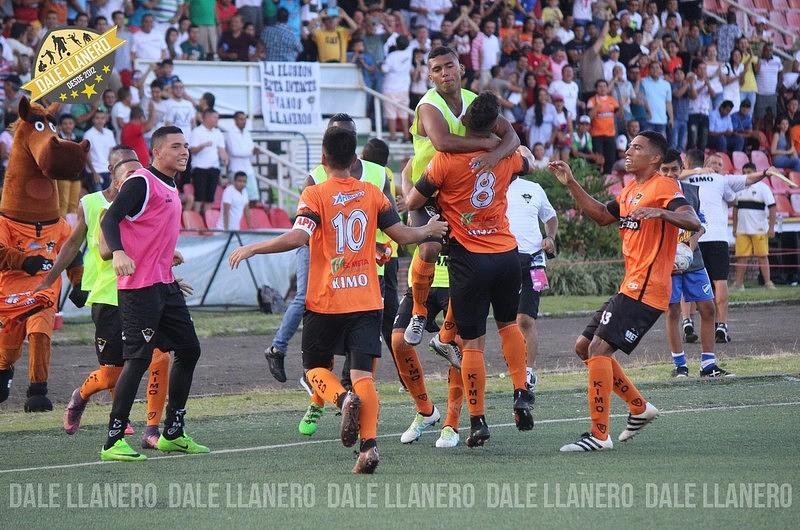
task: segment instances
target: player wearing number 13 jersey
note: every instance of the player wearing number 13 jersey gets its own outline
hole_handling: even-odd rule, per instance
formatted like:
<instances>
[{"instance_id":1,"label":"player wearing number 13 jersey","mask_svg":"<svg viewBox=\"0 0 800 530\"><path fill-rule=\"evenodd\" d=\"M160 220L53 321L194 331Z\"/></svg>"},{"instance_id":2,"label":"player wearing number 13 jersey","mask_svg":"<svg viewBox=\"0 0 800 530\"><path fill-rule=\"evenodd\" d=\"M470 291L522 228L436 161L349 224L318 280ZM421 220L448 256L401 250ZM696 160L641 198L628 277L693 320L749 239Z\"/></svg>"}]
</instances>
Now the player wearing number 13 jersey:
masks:
<instances>
[{"instance_id":1,"label":"player wearing number 13 jersey","mask_svg":"<svg viewBox=\"0 0 800 530\"><path fill-rule=\"evenodd\" d=\"M625 261L625 274L619 293L613 297L597 312L576 343L576 352L588 365L588 402L591 420L591 431L584 434L576 441L560 447L562 452L596 451L614 448L609 432L610 396L612 390L628 404L629 412L626 429L619 435L619 441L624 442L657 417L660 411L647 402L626 375L622 367L612 356L617 349L630 354L641 339L668 306L671 292L671 277L679 229L700 230L700 221L675 181L657 172L667 153L667 140L657 132L647 131L636 136L626 152L625 169L636 177L623 190L618 198L605 204L600 203L587 194L574 178L568 165L563 162L552 162L549 167L566 187L583 213L602 226L618 222Z\"/></svg>"},{"instance_id":2,"label":"player wearing number 13 jersey","mask_svg":"<svg viewBox=\"0 0 800 530\"><path fill-rule=\"evenodd\" d=\"M373 377L376 362L380 354L381 311L383 306L375 261L376 230L380 229L399 244L415 243L432 236L441 238L447 225L433 218L425 227L413 228L404 226L387 198L377 186L351 178L350 167L355 159L356 137L352 131L337 127L327 129L324 137L322 163L329 178L323 183L307 187L301 194L294 229L272 240L238 248L228 259L233 268L255 254L282 252L310 244L310 265L302 339L302 357L307 379L318 395L342 410L341 440L346 447L352 447L360 436L361 446L353 473L373 473L379 462L376 442L379 405ZM343 348L349 355L353 391L346 391L337 377L331 372L334 350Z\"/></svg>"},{"instance_id":3,"label":"player wearing number 13 jersey","mask_svg":"<svg viewBox=\"0 0 800 530\"><path fill-rule=\"evenodd\" d=\"M527 149L523 149L502 160L490 171L474 175L469 164L477 153L436 153L406 201L409 208L419 207L438 191L437 203L451 229L449 268L451 301L455 323L464 344L461 372L471 420L471 432L466 443L471 447L482 445L490 437L484 416L485 369L483 354L485 344L486 322L491 304L501 339L502 347L514 387L514 410L517 427L521 430L529 430L534 426L530 408L531 397L526 387L526 346L524 338L516 323L521 279L516 240L510 231L507 216L507 190L515 174L526 174L534 158ZM478 96L467 110L463 121L467 129L467 138L489 136L499 116L499 103L495 95L487 92Z\"/></svg>"}]
</instances>

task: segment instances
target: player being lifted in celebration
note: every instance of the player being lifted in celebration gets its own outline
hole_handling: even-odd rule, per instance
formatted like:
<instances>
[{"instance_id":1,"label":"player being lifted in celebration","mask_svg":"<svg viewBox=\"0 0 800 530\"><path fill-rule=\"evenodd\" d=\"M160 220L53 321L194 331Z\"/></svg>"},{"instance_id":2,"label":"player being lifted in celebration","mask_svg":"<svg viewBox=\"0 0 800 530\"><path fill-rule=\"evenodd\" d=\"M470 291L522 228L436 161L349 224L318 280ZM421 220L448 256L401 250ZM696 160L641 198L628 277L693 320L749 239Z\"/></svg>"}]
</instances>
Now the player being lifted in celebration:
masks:
<instances>
[{"instance_id":1,"label":"player being lifted in celebration","mask_svg":"<svg viewBox=\"0 0 800 530\"><path fill-rule=\"evenodd\" d=\"M644 399L613 356L618 348L629 355L668 306L672 285L671 277L678 240L678 230L699 231L701 226L698 216L686 200L676 181L658 173L668 148L665 137L656 132L647 131L635 136L626 152L625 170L637 177L625 187L617 198L604 205L591 197L574 178L568 164L562 161L551 162L548 167L567 188L580 210L601 226L618 222L625 262L625 274L618 294L609 299L597 312L576 343L576 352L588 365L588 402L591 420L591 431L583 434L578 440L560 447L562 452L596 451L614 448L609 429L610 395L612 390L629 405L627 428L619 436L619 441L626 441L659 415L659 411Z\"/></svg>"},{"instance_id":2,"label":"player being lifted in celebration","mask_svg":"<svg viewBox=\"0 0 800 530\"><path fill-rule=\"evenodd\" d=\"M403 179L403 191L406 196L421 176L436 152L461 153L475 153L470 160L471 171L476 175L491 170L503 159L513 154L520 143L517 135L508 121L501 116L497 120L491 135L465 137L465 128L461 120L467 108L477 95L461 87L461 78L464 72L455 51L447 47L437 47L430 52L428 61L430 81L435 85L422 97L415 110L415 116L410 130L413 136L414 155L410 180ZM413 315L403 338L410 344L418 345L421 341L427 318L426 304L438 256L442 249L442 239L430 239L421 244L418 256L412 260L411 269L413 301ZM436 210L435 200L408 211L412 226L423 226ZM454 352L441 353L453 339L453 333L445 327L442 336L432 338L431 348L438 350L439 354L452 358L458 357ZM446 320L452 320L452 314Z\"/></svg>"},{"instance_id":3,"label":"player being lifted in celebration","mask_svg":"<svg viewBox=\"0 0 800 530\"><path fill-rule=\"evenodd\" d=\"M234 270L242 261L254 255L288 251L309 243L310 265L302 339L303 364L308 380L317 393L342 411L341 440L346 447L352 447L360 436L361 442L354 473L373 473L379 460L376 442L379 405L373 378L376 362L381 353L380 335L382 302L375 260L376 230L380 229L399 244L415 243L430 237L442 237L448 225L435 217L423 227L415 228L404 226L387 198L377 186L352 178L350 168L356 156L356 135L351 131L335 127L327 130L323 139L322 163L328 178L324 183L308 187L302 192L293 229L275 239L238 248L230 255L229 262ZM350 357L350 369L353 391L347 391L331 370L334 350L342 345Z\"/></svg>"},{"instance_id":4,"label":"player being lifted in celebration","mask_svg":"<svg viewBox=\"0 0 800 530\"><path fill-rule=\"evenodd\" d=\"M451 229L448 267L450 275L450 297L455 323L463 342L463 356L461 371L471 423L471 432L466 442L469 447L483 445L490 435L484 415L485 367L483 355L488 313L491 305L499 332L503 352L514 387L513 409L517 427L521 430L532 430L533 419L530 409L532 396L526 387L526 342L516 322L521 282L516 240L510 231L507 215L507 192L514 175L527 173L534 160L530 151L523 147L510 157L502 160L491 170L475 176L472 171L473 160L480 152L456 154L441 152L435 154L424 173L406 198L409 209L421 207L438 192L438 206ZM494 94L486 92L476 97L468 108L462 121L466 127L467 138L489 138L496 127L500 111L498 99Z\"/></svg>"},{"instance_id":5,"label":"player being lifted in celebration","mask_svg":"<svg viewBox=\"0 0 800 530\"><path fill-rule=\"evenodd\" d=\"M64 416L64 429L69 434L74 434L79 429L81 417L91 396L100 391L114 388L124 365L121 324L118 306L117 279L112 263L101 258L99 247L100 218L102 214L116 197L125 179L142 166L132 148L120 145L113 147L109 156L109 169L113 183L107 189L86 195L81 199L75 226L69 240L61 250L51 270L36 290L45 289L52 285L80 251L85 240L87 249L84 255L84 270L80 290L88 293L84 303L91 305L93 321L95 325L95 346L99 367L89 375L81 386L73 391ZM155 348L149 368L150 375L147 396L147 426L141 440L143 448L155 448L160 435L158 426L161 419L166 398L170 358L168 353Z\"/></svg>"}]
</instances>

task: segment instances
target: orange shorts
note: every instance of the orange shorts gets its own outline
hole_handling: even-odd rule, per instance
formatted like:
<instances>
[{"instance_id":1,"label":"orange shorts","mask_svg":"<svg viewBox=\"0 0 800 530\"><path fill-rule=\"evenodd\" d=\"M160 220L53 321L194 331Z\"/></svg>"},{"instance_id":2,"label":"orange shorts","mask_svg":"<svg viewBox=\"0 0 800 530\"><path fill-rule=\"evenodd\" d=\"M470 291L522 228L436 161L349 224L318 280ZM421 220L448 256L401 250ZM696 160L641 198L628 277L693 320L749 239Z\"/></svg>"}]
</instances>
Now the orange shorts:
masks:
<instances>
[{"instance_id":1,"label":"orange shorts","mask_svg":"<svg viewBox=\"0 0 800 530\"><path fill-rule=\"evenodd\" d=\"M42 333L52 338L54 318L56 311L56 307L50 307L36 313L27 319L24 325L14 327L0 334L0 348L7 349L13 349L20 348L25 338L32 333Z\"/></svg>"}]
</instances>

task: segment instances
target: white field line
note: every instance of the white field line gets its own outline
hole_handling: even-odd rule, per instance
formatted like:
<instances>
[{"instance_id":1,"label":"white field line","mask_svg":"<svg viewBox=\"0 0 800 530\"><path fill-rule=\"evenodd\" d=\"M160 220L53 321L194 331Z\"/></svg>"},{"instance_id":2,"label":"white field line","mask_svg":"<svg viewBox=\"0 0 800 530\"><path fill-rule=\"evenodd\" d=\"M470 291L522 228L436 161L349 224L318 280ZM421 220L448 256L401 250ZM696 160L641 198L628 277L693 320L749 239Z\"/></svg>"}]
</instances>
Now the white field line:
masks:
<instances>
[{"instance_id":1,"label":"white field line","mask_svg":"<svg viewBox=\"0 0 800 530\"><path fill-rule=\"evenodd\" d=\"M800 401L787 402L754 404L730 405L669 410L661 410L660 414L675 414L712 412L747 409L763 407L775 407L796 406L800 405ZM217 455L270 450L326 443L340 443L340 439L318 439L280 444L213 450L209 455ZM98 461L89 462L10 469L1 469L0 474L75 468L111 464L125 464L120 462ZM536 420L536 425L587 421L591 419L587 417L576 417L574 418L563 418ZM183 454L149 457L147 461L183 457L188 456ZM398 437L403 433L380 434L377 438L387 438ZM514 427L514 423L493 424L490 428ZM610 417L627 417L627 414L614 414Z\"/></svg>"}]
</instances>

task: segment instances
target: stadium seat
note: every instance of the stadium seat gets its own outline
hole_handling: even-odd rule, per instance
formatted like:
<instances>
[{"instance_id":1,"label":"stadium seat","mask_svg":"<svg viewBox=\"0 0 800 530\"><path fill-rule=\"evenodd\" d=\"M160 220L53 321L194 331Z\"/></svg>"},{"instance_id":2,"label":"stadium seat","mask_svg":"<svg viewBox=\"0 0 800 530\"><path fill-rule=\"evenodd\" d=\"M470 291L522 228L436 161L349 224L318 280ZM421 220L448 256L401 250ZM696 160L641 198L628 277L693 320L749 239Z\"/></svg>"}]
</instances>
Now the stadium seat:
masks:
<instances>
[{"instance_id":1,"label":"stadium seat","mask_svg":"<svg viewBox=\"0 0 800 530\"><path fill-rule=\"evenodd\" d=\"M256 230L274 228L266 211L261 208L251 208L250 212L252 224L253 224L252 229ZM246 220L243 216L241 224L241 229L245 230L248 229L246 225Z\"/></svg>"},{"instance_id":2,"label":"stadium seat","mask_svg":"<svg viewBox=\"0 0 800 530\"><path fill-rule=\"evenodd\" d=\"M780 27L788 27L788 25L785 13L782 11L770 11L770 21L776 25ZM782 34L776 32L775 37L782 36Z\"/></svg>"},{"instance_id":3,"label":"stadium seat","mask_svg":"<svg viewBox=\"0 0 800 530\"><path fill-rule=\"evenodd\" d=\"M791 188L782 180L773 176L770 176L770 187L775 195L779 194L784 195L789 195Z\"/></svg>"},{"instance_id":4,"label":"stadium seat","mask_svg":"<svg viewBox=\"0 0 800 530\"><path fill-rule=\"evenodd\" d=\"M183 187L183 193L189 195L194 196L194 188L192 184L188 183L185 183Z\"/></svg>"},{"instance_id":5,"label":"stadium seat","mask_svg":"<svg viewBox=\"0 0 800 530\"><path fill-rule=\"evenodd\" d=\"M189 230L205 230L207 228L203 219L199 213L191 210L184 210L182 213L182 220L183 228Z\"/></svg>"},{"instance_id":6,"label":"stadium seat","mask_svg":"<svg viewBox=\"0 0 800 530\"><path fill-rule=\"evenodd\" d=\"M734 165L729 156L726 152L721 151L716 153L722 160L723 166L723 174L732 174L734 171Z\"/></svg>"},{"instance_id":7,"label":"stadium seat","mask_svg":"<svg viewBox=\"0 0 800 530\"><path fill-rule=\"evenodd\" d=\"M771 8L770 0L755 0L755 5L758 11L759 10L765 10L769 11Z\"/></svg>"},{"instance_id":8,"label":"stadium seat","mask_svg":"<svg viewBox=\"0 0 800 530\"><path fill-rule=\"evenodd\" d=\"M799 186L797 187L799 188L792 188L792 193L800 193L800 172L796 171L792 171L789 176L790 180Z\"/></svg>"},{"instance_id":9,"label":"stadium seat","mask_svg":"<svg viewBox=\"0 0 800 530\"><path fill-rule=\"evenodd\" d=\"M790 6L790 8L796 9L800 9L800 0L788 0L788 2Z\"/></svg>"},{"instance_id":10,"label":"stadium seat","mask_svg":"<svg viewBox=\"0 0 800 530\"><path fill-rule=\"evenodd\" d=\"M743 166L749 163L749 159L745 153L740 151L734 151L732 160L734 168L736 169L738 173L741 173Z\"/></svg>"},{"instance_id":11,"label":"stadium seat","mask_svg":"<svg viewBox=\"0 0 800 530\"><path fill-rule=\"evenodd\" d=\"M800 9L792 9L787 12L787 16L786 16L788 23L791 27L796 27L794 28L800 27Z\"/></svg>"},{"instance_id":12,"label":"stadium seat","mask_svg":"<svg viewBox=\"0 0 800 530\"><path fill-rule=\"evenodd\" d=\"M796 217L800 216L800 194L793 194L789 196L790 204L793 210L793 216Z\"/></svg>"},{"instance_id":13,"label":"stadium seat","mask_svg":"<svg viewBox=\"0 0 800 530\"><path fill-rule=\"evenodd\" d=\"M793 209L790 201L787 195L775 195L776 202L777 214L782 217L791 217L800 215L800 213L796 213Z\"/></svg>"},{"instance_id":14,"label":"stadium seat","mask_svg":"<svg viewBox=\"0 0 800 530\"><path fill-rule=\"evenodd\" d=\"M789 9L789 5L788 0L772 0L772 11L776 11L780 10L785 12Z\"/></svg>"},{"instance_id":15,"label":"stadium seat","mask_svg":"<svg viewBox=\"0 0 800 530\"><path fill-rule=\"evenodd\" d=\"M759 148L765 152L769 151L771 146L770 142L770 138L768 138L766 134L762 131L756 131L759 139Z\"/></svg>"},{"instance_id":16,"label":"stadium seat","mask_svg":"<svg viewBox=\"0 0 800 530\"><path fill-rule=\"evenodd\" d=\"M220 210L214 209L207 209L204 213L205 222L206 226L210 229L215 229L220 215L221 214Z\"/></svg>"},{"instance_id":17,"label":"stadium seat","mask_svg":"<svg viewBox=\"0 0 800 530\"><path fill-rule=\"evenodd\" d=\"M215 192L214 200L212 206L215 209L220 210L221 208L222 196L224 191L224 187L217 185Z\"/></svg>"},{"instance_id":18,"label":"stadium seat","mask_svg":"<svg viewBox=\"0 0 800 530\"><path fill-rule=\"evenodd\" d=\"M287 212L279 207L271 207L267 213L272 227L277 228L292 228L292 222Z\"/></svg>"},{"instance_id":19,"label":"stadium seat","mask_svg":"<svg viewBox=\"0 0 800 530\"><path fill-rule=\"evenodd\" d=\"M753 163L758 171L764 171L770 167L770 162L768 156L763 152L754 150L751 154L752 163Z\"/></svg>"}]
</instances>

